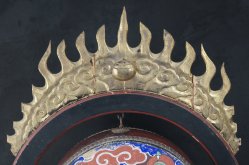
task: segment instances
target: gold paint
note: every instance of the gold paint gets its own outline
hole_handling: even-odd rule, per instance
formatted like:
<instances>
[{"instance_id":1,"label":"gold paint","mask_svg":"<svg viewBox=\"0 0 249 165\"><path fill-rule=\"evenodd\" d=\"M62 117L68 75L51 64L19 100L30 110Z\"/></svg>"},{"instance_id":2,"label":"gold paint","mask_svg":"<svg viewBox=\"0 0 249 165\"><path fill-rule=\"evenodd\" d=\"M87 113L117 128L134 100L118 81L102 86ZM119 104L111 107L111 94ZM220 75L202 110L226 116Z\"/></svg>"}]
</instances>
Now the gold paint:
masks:
<instances>
[{"instance_id":1,"label":"gold paint","mask_svg":"<svg viewBox=\"0 0 249 165\"><path fill-rule=\"evenodd\" d=\"M126 60L122 60L118 62L117 61L113 67L112 73L114 78L115 78L121 81L126 81L134 77L134 76L136 72L134 66L127 61Z\"/></svg>"},{"instance_id":2,"label":"gold paint","mask_svg":"<svg viewBox=\"0 0 249 165\"><path fill-rule=\"evenodd\" d=\"M225 105L224 98L228 92L231 85L223 64L221 71L223 81L223 85L220 90L214 91L210 89L210 83L216 71L215 66L204 50L203 45L201 49L202 56L206 65L206 72L200 76L193 76L190 69L195 59L195 52L192 46L186 42L186 56L182 62L172 62L171 55L174 45L174 39L165 29L163 34L164 42L164 48L161 53L156 54L152 53L149 47L151 39L151 33L146 26L140 23L141 44L134 48L130 48L127 42L128 25L125 8L121 17L120 26L118 32L118 44L114 47L107 47L105 40L105 26L100 27L97 33L96 37L98 44L98 51L95 53L89 53L85 46L85 37L84 32L80 34L76 41L76 46L80 55L80 59L76 62L71 62L67 57L65 53L65 43L63 40L57 48L57 52L62 68L60 72L56 74L52 74L47 67L47 61L51 53L51 42L49 45L39 64L38 68L45 80L45 85L41 87L32 86L33 101L29 103L22 103L23 120L18 121L14 121L13 126L15 130L15 134L7 137L7 141L11 144L11 152L16 155L25 141L32 131L36 128L53 113L66 104L77 99L102 92L121 91L125 89L132 90L137 90L155 93L159 95L170 97L176 101L184 103L198 113L216 128L224 138L231 148L234 153L236 153L240 144L240 139L236 137L237 125L231 120L234 113L234 107Z\"/></svg>"}]
</instances>

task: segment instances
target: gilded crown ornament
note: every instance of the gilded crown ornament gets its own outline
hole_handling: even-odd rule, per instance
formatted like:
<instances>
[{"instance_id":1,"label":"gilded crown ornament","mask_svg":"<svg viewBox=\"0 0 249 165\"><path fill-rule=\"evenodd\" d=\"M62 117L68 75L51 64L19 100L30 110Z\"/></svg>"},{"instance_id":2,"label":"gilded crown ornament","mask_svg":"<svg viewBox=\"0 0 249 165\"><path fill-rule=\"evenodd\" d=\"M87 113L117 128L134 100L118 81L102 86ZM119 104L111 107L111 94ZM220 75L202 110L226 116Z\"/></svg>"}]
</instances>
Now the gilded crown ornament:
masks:
<instances>
[{"instance_id":1,"label":"gilded crown ornament","mask_svg":"<svg viewBox=\"0 0 249 165\"><path fill-rule=\"evenodd\" d=\"M201 53L206 66L206 70L204 74L200 76L195 76L191 73L190 69L195 59L195 52L192 46L186 41L186 57L180 62L175 62L171 60L171 55L174 44L174 40L170 34L164 30L163 38L164 40L164 48L160 53L154 54L150 50L151 33L145 25L140 23L141 42L137 47L133 48L129 47L127 40L128 27L126 13L124 8L121 18L117 37L118 41L116 47L108 47L105 41L105 26L100 27L96 36L98 45L98 49L95 53L91 53L86 49L84 32L79 35L76 41L76 46L80 54L80 58L77 62L73 62L68 59L65 53L65 42L63 41L58 45L57 52L62 68L60 72L56 74L51 73L46 65L51 52L51 42L49 45L39 64L38 68L45 80L45 85L41 87L32 86L33 101L29 103L22 103L21 107L23 115L22 121L14 121L13 126L15 130L15 134L7 137L7 141L11 144L11 152L16 155L30 134L45 120L53 113L59 110L59 108L72 101L99 93L126 90L136 90L153 93L173 99L177 102L181 102L185 104L204 118L215 127L229 145L232 151L236 153L241 143L240 139L236 137L237 125L231 120L234 113L234 107L225 105L224 98L230 89L231 84L222 64L221 73L223 84L221 89L214 91L210 89L210 83L216 71L216 67L210 59L202 46Z\"/></svg>"}]
</instances>

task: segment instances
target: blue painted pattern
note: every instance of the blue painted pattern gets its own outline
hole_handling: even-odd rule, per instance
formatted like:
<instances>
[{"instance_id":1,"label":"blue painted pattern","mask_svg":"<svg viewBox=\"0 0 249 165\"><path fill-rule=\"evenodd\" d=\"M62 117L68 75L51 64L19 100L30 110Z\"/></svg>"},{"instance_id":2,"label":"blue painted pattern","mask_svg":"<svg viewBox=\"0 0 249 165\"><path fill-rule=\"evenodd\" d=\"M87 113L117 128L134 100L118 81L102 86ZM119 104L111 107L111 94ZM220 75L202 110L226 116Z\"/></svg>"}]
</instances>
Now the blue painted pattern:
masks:
<instances>
[{"instance_id":1,"label":"blue painted pattern","mask_svg":"<svg viewBox=\"0 0 249 165\"><path fill-rule=\"evenodd\" d=\"M137 148L143 153L144 153L150 157L152 157L164 155L171 158L174 162L175 165L184 165L184 163L175 155L171 152L167 150L163 149L153 145L144 143L143 142L133 141L118 141L114 142L106 144L101 144L93 149L90 149L95 151L92 153L96 153L100 150L106 149L113 150L121 146L131 146L135 148ZM78 157L77 157L72 161L71 161L70 165L76 165L81 162L84 162L85 158L84 157L84 152L83 154ZM121 163L118 165L128 165L125 163Z\"/></svg>"}]
</instances>

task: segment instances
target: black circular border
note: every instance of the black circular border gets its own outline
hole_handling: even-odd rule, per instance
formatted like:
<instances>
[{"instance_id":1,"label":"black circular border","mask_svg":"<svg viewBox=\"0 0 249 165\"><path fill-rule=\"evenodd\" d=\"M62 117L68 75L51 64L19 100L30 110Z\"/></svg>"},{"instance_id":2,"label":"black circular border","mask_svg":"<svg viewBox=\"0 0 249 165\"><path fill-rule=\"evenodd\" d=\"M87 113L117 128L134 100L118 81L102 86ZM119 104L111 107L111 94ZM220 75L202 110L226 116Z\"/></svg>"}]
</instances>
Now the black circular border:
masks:
<instances>
[{"instance_id":1,"label":"black circular border","mask_svg":"<svg viewBox=\"0 0 249 165\"><path fill-rule=\"evenodd\" d=\"M238 164L237 161L223 140L219 136L212 127L208 126L207 123L200 119L198 115L194 115L187 107L178 106L171 100L165 98L163 99L155 95L139 92L131 93L116 93L100 95L91 97L77 103L76 104L78 108L74 108L75 104L69 106L64 110L62 110L47 121L34 132L29 138L25 145L23 146L15 160L14 164L21 164L29 162L35 162L35 160L51 141L53 139L66 129L78 122L96 115L111 112L118 110L126 112L128 110L140 113L149 114L157 116L172 121L177 125L188 131L205 146L214 158L217 164Z\"/></svg>"}]
</instances>

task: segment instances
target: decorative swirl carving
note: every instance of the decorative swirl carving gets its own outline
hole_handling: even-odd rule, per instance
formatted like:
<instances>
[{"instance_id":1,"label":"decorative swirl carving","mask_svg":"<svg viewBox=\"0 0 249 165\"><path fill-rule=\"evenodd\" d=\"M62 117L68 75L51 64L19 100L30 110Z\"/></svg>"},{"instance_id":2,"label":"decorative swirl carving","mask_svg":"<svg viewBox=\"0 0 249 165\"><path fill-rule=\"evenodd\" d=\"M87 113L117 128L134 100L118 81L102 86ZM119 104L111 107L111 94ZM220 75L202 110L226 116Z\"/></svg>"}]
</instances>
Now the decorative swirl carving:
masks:
<instances>
[{"instance_id":1,"label":"decorative swirl carving","mask_svg":"<svg viewBox=\"0 0 249 165\"><path fill-rule=\"evenodd\" d=\"M173 37L166 31L164 31L164 49L159 54L153 54L149 48L151 38L151 34L147 27L141 23L140 27L141 41L140 45L135 48L129 48L127 41L128 26L125 9L122 14L118 34L118 42L116 46L111 48L106 45L105 40L105 27L103 26L99 29L96 36L98 44L98 51L94 54L87 51L85 44L85 40L84 33L80 34L76 41L76 46L80 55L79 61L75 62L70 61L66 56L65 51L65 42L62 40L57 49L57 54L62 66L62 71L54 75L50 72L47 66L47 61L51 51L51 43L48 47L38 66L40 72L45 79L45 83L44 87L38 87L32 86L33 99L32 103L22 104L23 119L20 121L15 121L13 125L16 134L7 137L7 141L11 144L11 150L15 156L31 132L38 127L41 122L42 122L61 107L73 100L102 92L117 91L129 89L130 90L141 90L146 92L150 92L169 97L177 101L183 102L206 119L211 124L218 130L230 146L233 152L236 153L240 144L240 139L236 138L237 126L231 120L235 109L231 106L226 106L223 101L230 88L230 82L223 65L221 71L223 82L223 87L219 90L213 92L210 88L210 83L216 71L215 65L211 61L202 47L202 56L206 65L206 72L200 76L195 76L191 74L190 69L195 58L195 51L189 43L186 43L186 56L182 62L173 62L170 57L173 49L174 43Z\"/></svg>"}]
</instances>

